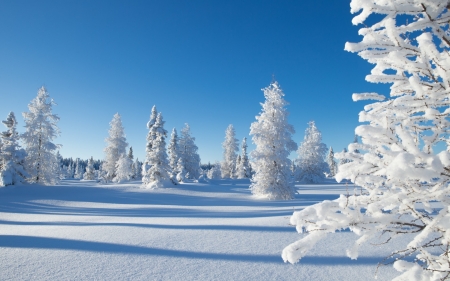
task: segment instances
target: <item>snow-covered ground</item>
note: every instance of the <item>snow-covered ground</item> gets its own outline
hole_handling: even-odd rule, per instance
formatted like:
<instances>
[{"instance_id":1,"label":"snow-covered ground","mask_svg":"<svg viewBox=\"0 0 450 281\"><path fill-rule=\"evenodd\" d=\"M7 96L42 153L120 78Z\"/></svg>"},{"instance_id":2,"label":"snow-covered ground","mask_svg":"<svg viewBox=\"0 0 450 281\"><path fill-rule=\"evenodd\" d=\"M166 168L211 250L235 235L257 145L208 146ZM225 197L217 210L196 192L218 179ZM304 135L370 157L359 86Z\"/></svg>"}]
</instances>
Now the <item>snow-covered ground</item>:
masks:
<instances>
[{"instance_id":1,"label":"snow-covered ground","mask_svg":"<svg viewBox=\"0 0 450 281\"><path fill-rule=\"evenodd\" d=\"M252 197L248 189L249 180L212 180L208 183L188 183L169 188L153 190L139 189L140 182L116 185L103 185L88 181L67 180L56 186L44 186L28 185L0 189L0 280L374 280L377 263L391 252L386 246L364 246L358 260L351 260L345 256L345 250L354 240L355 234L345 231L330 235L296 265L286 264L280 259L283 248L298 239L299 235L289 223L289 218L293 211L323 200L334 200L339 193L346 193L346 186L330 183L322 185L298 185L299 194L292 201L274 201L258 200ZM389 280L399 274L390 266L383 266L378 272L378 280Z\"/></svg>"}]
</instances>

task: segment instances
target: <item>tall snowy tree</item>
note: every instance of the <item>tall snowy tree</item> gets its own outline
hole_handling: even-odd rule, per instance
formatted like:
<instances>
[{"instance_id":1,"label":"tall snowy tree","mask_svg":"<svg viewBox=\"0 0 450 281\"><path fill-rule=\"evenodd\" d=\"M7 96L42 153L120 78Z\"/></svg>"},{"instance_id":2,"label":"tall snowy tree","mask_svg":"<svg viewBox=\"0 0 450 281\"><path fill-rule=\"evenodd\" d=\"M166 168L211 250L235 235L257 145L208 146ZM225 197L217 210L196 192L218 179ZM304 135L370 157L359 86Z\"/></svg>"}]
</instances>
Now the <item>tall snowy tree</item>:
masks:
<instances>
[{"instance_id":1,"label":"tall snowy tree","mask_svg":"<svg viewBox=\"0 0 450 281\"><path fill-rule=\"evenodd\" d=\"M332 147L331 146L327 156L326 161L328 165L329 169L329 173L331 177L335 177L335 176L337 172L337 165L336 161L334 157L334 152Z\"/></svg>"},{"instance_id":2,"label":"tall snowy tree","mask_svg":"<svg viewBox=\"0 0 450 281\"><path fill-rule=\"evenodd\" d=\"M107 144L104 150L105 154L105 159L103 163L102 168L105 173L105 181L111 181L116 177L116 165L122 154L126 154L126 148L128 145L125 134L120 115L117 112L110 123L109 136L104 140Z\"/></svg>"},{"instance_id":3,"label":"tall snowy tree","mask_svg":"<svg viewBox=\"0 0 450 281\"><path fill-rule=\"evenodd\" d=\"M238 179L249 178L251 177L250 169L249 165L249 161L247 153L247 149L246 138L244 138L242 142L241 149L241 158L239 163L237 167L237 177Z\"/></svg>"},{"instance_id":4,"label":"tall snowy tree","mask_svg":"<svg viewBox=\"0 0 450 281\"><path fill-rule=\"evenodd\" d=\"M198 179L200 175L200 157L198 153L198 148L195 144L195 138L191 136L190 131L190 126L186 123L184 128L181 131L181 136L179 140L179 147L180 157L182 160L182 164L186 172L187 177L190 179ZM180 173L179 169L177 173Z\"/></svg>"},{"instance_id":5,"label":"tall snowy tree","mask_svg":"<svg viewBox=\"0 0 450 281\"><path fill-rule=\"evenodd\" d=\"M290 152L297 149L297 145L292 139L292 135L295 131L292 125L288 124L287 119L289 114L285 107L289 104L284 99L284 94L277 82L274 82L267 87L263 89L265 100L262 104L262 111L259 116L255 116L257 121L252 123L250 129L250 134L256 147L251 153L252 160L252 166L255 172L252 178L252 182L250 188L253 194L258 196L276 200L285 200L294 198L295 190L290 171L291 162L288 157Z\"/></svg>"},{"instance_id":6,"label":"tall snowy tree","mask_svg":"<svg viewBox=\"0 0 450 281\"><path fill-rule=\"evenodd\" d=\"M148 158L148 155L151 153L155 136L153 134L151 129L155 123L158 113L156 107L156 105L154 105L151 110L150 118L146 125L148 130L148 132L146 140L146 158ZM149 163L145 160L142 167L142 175L145 175L150 167Z\"/></svg>"},{"instance_id":7,"label":"tall snowy tree","mask_svg":"<svg viewBox=\"0 0 450 281\"><path fill-rule=\"evenodd\" d=\"M329 172L327 163L325 162L325 158L327 151L327 147L322 141L322 137L320 132L317 128L314 121L310 121L306 130L303 142L300 145L297 152L298 153L297 166L299 171L298 172L297 179L302 182L309 183L318 183L323 181L325 177L325 173Z\"/></svg>"},{"instance_id":8,"label":"tall snowy tree","mask_svg":"<svg viewBox=\"0 0 450 281\"><path fill-rule=\"evenodd\" d=\"M179 143L177 132L175 128L174 127L171 134L171 138L168 146L169 164L169 165L171 169L171 178L176 180L178 159L180 159L178 141Z\"/></svg>"},{"instance_id":9,"label":"tall snowy tree","mask_svg":"<svg viewBox=\"0 0 450 281\"><path fill-rule=\"evenodd\" d=\"M25 123L26 132L21 136L26 149L27 156L25 160L25 167L29 175L28 181L32 183L37 183L45 185L50 185L55 184L59 181L58 164L56 156L56 151L60 147L52 142L60 133L57 124L59 117L52 113L52 106L56 105L45 88L41 87L38 91L36 98L33 99L28 106L29 112L23 112Z\"/></svg>"},{"instance_id":10,"label":"tall snowy tree","mask_svg":"<svg viewBox=\"0 0 450 281\"><path fill-rule=\"evenodd\" d=\"M19 135L16 130L17 122L14 113L10 112L6 120L2 122L8 129L0 134L2 144L0 150L0 186L14 185L25 181L28 176L29 176L24 167L24 163L26 154L24 150L20 148L19 141Z\"/></svg>"},{"instance_id":11,"label":"tall snowy tree","mask_svg":"<svg viewBox=\"0 0 450 281\"><path fill-rule=\"evenodd\" d=\"M139 180L143 179L142 178L142 164L137 157L132 166L132 179Z\"/></svg>"},{"instance_id":12,"label":"tall snowy tree","mask_svg":"<svg viewBox=\"0 0 450 281\"><path fill-rule=\"evenodd\" d=\"M161 113L158 113L156 120L152 127L151 127L149 135L151 135L152 143L152 148L147 154L146 162L149 164L149 168L143 176L143 186L150 188L158 188L171 183L170 179L170 175L171 169L169 165L168 158L166 151L166 144L165 139L167 135L167 132L164 128L164 123ZM148 143L146 147L149 147Z\"/></svg>"},{"instance_id":13,"label":"tall snowy tree","mask_svg":"<svg viewBox=\"0 0 450 281\"><path fill-rule=\"evenodd\" d=\"M86 171L83 176L83 179L88 180L95 180L95 174L94 161L92 156L88 161L88 165L86 167Z\"/></svg>"},{"instance_id":14,"label":"tall snowy tree","mask_svg":"<svg viewBox=\"0 0 450 281\"><path fill-rule=\"evenodd\" d=\"M221 166L221 174L222 178L234 178L235 176L237 152L238 152L238 141L235 137L235 132L234 128L231 123L227 128L225 132L225 140L222 144L223 150L223 160Z\"/></svg>"},{"instance_id":15,"label":"tall snowy tree","mask_svg":"<svg viewBox=\"0 0 450 281\"><path fill-rule=\"evenodd\" d=\"M450 48L449 23L450 14L448 1L434 0L374 0L370 1L352 0L351 11L358 14L353 19L353 24L364 24L359 33L364 37L360 43L347 43L345 50L355 52L375 66L365 80L376 83L391 83L389 98L376 93L353 94L353 101L372 99L376 101L365 106L358 118L362 124L355 129L355 133L361 137L362 143L349 145L349 151L336 156L353 161L340 166L336 180L349 179L362 190L352 195L341 195L339 199L316 204L294 213L290 221L300 231L309 232L302 239L285 248L282 256L285 261L296 262L323 237L340 229L349 229L359 236L353 247L347 250L347 255L353 259L357 259L359 246L370 242L372 238L383 239L386 244L391 246L391 255L384 261L391 263L400 274L395 280L445 280L450 278L450 154L449 127L450 101L449 52ZM405 248L394 242L394 237L407 242ZM433 151L441 143L447 147L446 151ZM354 153L357 148L362 153Z\"/></svg>"},{"instance_id":16,"label":"tall snowy tree","mask_svg":"<svg viewBox=\"0 0 450 281\"><path fill-rule=\"evenodd\" d=\"M130 147L128 153L128 155L127 155L130 159L132 162L134 159L133 150L131 146Z\"/></svg>"}]
</instances>

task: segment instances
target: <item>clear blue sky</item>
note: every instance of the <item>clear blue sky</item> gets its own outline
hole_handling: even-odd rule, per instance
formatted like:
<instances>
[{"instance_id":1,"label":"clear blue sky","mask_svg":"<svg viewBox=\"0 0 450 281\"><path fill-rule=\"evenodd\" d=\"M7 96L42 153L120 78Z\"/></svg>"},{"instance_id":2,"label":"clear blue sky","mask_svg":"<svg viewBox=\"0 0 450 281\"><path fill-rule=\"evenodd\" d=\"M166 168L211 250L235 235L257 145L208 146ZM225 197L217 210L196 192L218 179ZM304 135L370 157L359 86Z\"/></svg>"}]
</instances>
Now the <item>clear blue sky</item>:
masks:
<instances>
[{"instance_id":1,"label":"clear blue sky","mask_svg":"<svg viewBox=\"0 0 450 281\"><path fill-rule=\"evenodd\" d=\"M261 110L260 103L265 100L261 89L269 85L273 74L284 90L291 114L289 121L295 128L294 140L298 143L302 141L308 121L315 120L326 144L338 152L353 141L354 129L358 124L358 114L365 104L351 101L351 93L373 91L388 94L388 86L368 84L363 78L370 72L371 65L356 55L343 51L345 41L357 42L361 39L357 34L358 27L352 26L349 1L318 0L314 1L246 1L238 0L216 1L171 1L86 1L82 0L42 1L2 0L0 6L0 118L4 120L10 110L15 112L19 122L19 131L23 132L23 120L21 113L28 110L27 105L36 95L38 89L44 84L57 104L53 111L61 117L59 124L62 134L55 142L63 145L61 151L62 157L102 158L110 121L116 111L121 114L128 142L132 145L136 156L143 160L145 153L146 124L153 104L162 113L169 133L174 126L179 132L186 122L190 124L203 163L222 159L222 144L228 124L234 124L238 138L249 137L249 127Z\"/></svg>"}]
</instances>

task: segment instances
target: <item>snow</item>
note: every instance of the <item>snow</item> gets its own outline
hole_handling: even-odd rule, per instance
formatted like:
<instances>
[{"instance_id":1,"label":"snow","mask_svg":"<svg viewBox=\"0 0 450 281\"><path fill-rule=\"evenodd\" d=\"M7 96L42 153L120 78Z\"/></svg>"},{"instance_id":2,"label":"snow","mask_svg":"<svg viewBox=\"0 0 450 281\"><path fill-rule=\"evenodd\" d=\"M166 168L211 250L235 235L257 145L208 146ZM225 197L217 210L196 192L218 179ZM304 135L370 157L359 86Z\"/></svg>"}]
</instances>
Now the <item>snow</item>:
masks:
<instances>
[{"instance_id":1,"label":"snow","mask_svg":"<svg viewBox=\"0 0 450 281\"><path fill-rule=\"evenodd\" d=\"M212 180L202 183L189 182L184 184L152 190L142 189L140 180L123 184L100 184L93 181L64 180L57 186L24 185L0 189L0 279L5 280L182 280L368 280L374 279L377 263L392 252L385 246L362 245L357 260L352 260L346 257L345 249L350 247L356 235L348 231L337 232L320 241L298 264L285 264L281 258L282 249L303 235L297 233L294 227L289 225L289 219L293 212L321 201L337 199L339 193L346 193L346 185L329 182L319 185L296 185L299 191L294 200L284 201L257 200L250 193L248 179L236 180ZM383 266L378 272L378 280L389 280L400 274L391 266Z\"/></svg>"}]
</instances>

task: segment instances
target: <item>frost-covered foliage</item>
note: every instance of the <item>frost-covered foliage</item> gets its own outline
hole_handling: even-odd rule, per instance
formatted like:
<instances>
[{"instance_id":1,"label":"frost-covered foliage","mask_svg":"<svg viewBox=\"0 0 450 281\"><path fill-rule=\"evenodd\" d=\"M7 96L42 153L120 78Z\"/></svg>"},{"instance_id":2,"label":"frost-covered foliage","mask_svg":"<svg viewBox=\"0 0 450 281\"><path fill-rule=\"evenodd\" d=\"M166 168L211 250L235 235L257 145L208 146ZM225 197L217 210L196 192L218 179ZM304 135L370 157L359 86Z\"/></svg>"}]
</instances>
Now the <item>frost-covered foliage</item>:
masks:
<instances>
[{"instance_id":1,"label":"frost-covered foliage","mask_svg":"<svg viewBox=\"0 0 450 281\"><path fill-rule=\"evenodd\" d=\"M181 131L181 137L179 140L179 147L180 157L182 160L183 166L186 172L185 176L190 179L198 179L200 175L200 157L198 153L198 148L195 144L195 138L190 135L190 126L186 123L184 128ZM181 170L177 170L179 174Z\"/></svg>"},{"instance_id":2,"label":"frost-covered foliage","mask_svg":"<svg viewBox=\"0 0 450 281\"><path fill-rule=\"evenodd\" d=\"M326 158L326 161L328 165L329 169L329 176L334 177L336 177L335 176L337 172L337 164L334 156L334 152L332 147L330 147L330 149Z\"/></svg>"},{"instance_id":3,"label":"frost-covered foliage","mask_svg":"<svg viewBox=\"0 0 450 281\"><path fill-rule=\"evenodd\" d=\"M139 180L143 179L142 178L142 164L137 157L132 166L132 179Z\"/></svg>"},{"instance_id":4,"label":"frost-covered foliage","mask_svg":"<svg viewBox=\"0 0 450 281\"><path fill-rule=\"evenodd\" d=\"M235 132L234 128L231 123L227 128L225 132L225 140L222 144L223 150L223 160L221 166L221 174L222 178L235 178L235 173L237 156L236 152L239 150L238 145L238 141L235 137Z\"/></svg>"},{"instance_id":5,"label":"frost-covered foliage","mask_svg":"<svg viewBox=\"0 0 450 281\"><path fill-rule=\"evenodd\" d=\"M6 119L2 122L8 129L0 134L1 139L0 140L1 144L0 151L0 186L14 185L25 181L28 176L29 176L24 167L24 163L26 154L19 144L19 135L16 130L17 122L14 113L10 112Z\"/></svg>"},{"instance_id":6,"label":"frost-covered foliage","mask_svg":"<svg viewBox=\"0 0 450 281\"><path fill-rule=\"evenodd\" d=\"M291 162L288 158L290 152L297 149L297 145L292 139L292 135L295 131L292 125L288 124L287 119L289 114L285 107L289 104L284 99L284 94L277 82L275 82L263 89L265 100L262 104L262 111L259 116L255 116L257 121L252 123L250 129L250 134L256 147L251 153L252 161L252 166L255 173L252 178L250 188L253 194L260 197L277 200L285 200L294 198L295 190L290 171Z\"/></svg>"},{"instance_id":7,"label":"frost-covered foliage","mask_svg":"<svg viewBox=\"0 0 450 281\"><path fill-rule=\"evenodd\" d=\"M77 158L75 164L75 173L74 178L77 179L83 179L84 169L81 162L79 158Z\"/></svg>"},{"instance_id":8,"label":"frost-covered foliage","mask_svg":"<svg viewBox=\"0 0 450 281\"><path fill-rule=\"evenodd\" d=\"M155 188L162 187L166 184L170 183L170 176L171 170L169 165L168 158L166 151L166 144L165 139L167 135L167 132L164 128L164 123L161 113L158 113L155 123L151 126L149 134L151 137L152 142L151 146L151 150L147 151L147 155L146 162L149 166L149 168L143 176L143 186L147 188ZM146 146L149 148L149 145Z\"/></svg>"},{"instance_id":9,"label":"frost-covered foliage","mask_svg":"<svg viewBox=\"0 0 450 281\"><path fill-rule=\"evenodd\" d=\"M336 230L348 228L360 237L346 255L355 260L358 256L358 246L376 236L381 236L388 243L395 237L408 241L406 249L393 248L391 257L395 269L403 273L394 280L442 280L450 278L450 164L449 117L450 71L449 2L440 0L390 0L376 0L370 1L354 0L350 3L352 13L360 12L353 20L354 24L368 24L359 30L364 37L361 43L346 43L346 50L357 53L375 66L366 80L376 83L392 83L390 96L386 101L382 95L375 95L375 102L366 106L359 116L364 124L357 127L355 131L361 138L362 144L349 144L349 152L341 153L337 158L346 158L353 161L340 166L336 180L349 179L361 188L361 193L348 196L341 195L339 199L314 205L293 214L291 221L299 231L309 232L307 236L285 248L282 255L285 261L298 262L323 236ZM437 152L432 151L439 142L447 145L447 151ZM374 13L382 17L371 17L370 23L365 20ZM353 153L357 148L362 153ZM373 24L373 19L380 19Z\"/></svg>"},{"instance_id":10,"label":"frost-covered foliage","mask_svg":"<svg viewBox=\"0 0 450 281\"><path fill-rule=\"evenodd\" d=\"M116 175L116 165L121 156L126 153L126 148L128 145L125 134L120 115L117 112L110 123L109 136L104 141L108 144L104 150L105 154L105 159L103 163L102 168L105 173L104 176L106 181L112 181Z\"/></svg>"},{"instance_id":11,"label":"frost-covered foliage","mask_svg":"<svg viewBox=\"0 0 450 281\"><path fill-rule=\"evenodd\" d=\"M88 180L95 180L95 173L94 162L93 157L91 157L88 162L88 165L86 167L86 171L83 176L83 179Z\"/></svg>"},{"instance_id":12,"label":"frost-covered foliage","mask_svg":"<svg viewBox=\"0 0 450 281\"><path fill-rule=\"evenodd\" d=\"M216 161L212 168L207 172L207 177L210 179L220 179L221 177L221 166L220 162Z\"/></svg>"},{"instance_id":13,"label":"frost-covered foliage","mask_svg":"<svg viewBox=\"0 0 450 281\"><path fill-rule=\"evenodd\" d=\"M29 174L28 181L32 183L37 183L45 185L52 185L59 182L58 163L56 156L56 151L60 147L52 142L60 134L57 124L59 117L52 113L52 106L55 105L54 101L50 98L49 94L45 88L41 87L38 91L37 96L28 105L29 112L23 112L25 123L26 132L22 135L22 139L25 146L27 155L25 161L25 166L26 170Z\"/></svg>"},{"instance_id":14,"label":"frost-covered foliage","mask_svg":"<svg viewBox=\"0 0 450 281\"><path fill-rule=\"evenodd\" d=\"M174 127L171 134L171 138L168 146L169 164L169 165L171 169L171 178L175 180L177 172L177 167L178 159L180 158L179 154L179 150L178 141L179 143L177 132L175 128Z\"/></svg>"},{"instance_id":15,"label":"frost-covered foliage","mask_svg":"<svg viewBox=\"0 0 450 281\"><path fill-rule=\"evenodd\" d=\"M241 145L241 157L236 169L236 176L238 179L249 178L251 177L251 174L247 152L247 147L246 138L244 138Z\"/></svg>"},{"instance_id":16,"label":"frost-covered foliage","mask_svg":"<svg viewBox=\"0 0 450 281\"><path fill-rule=\"evenodd\" d=\"M297 152L298 154L297 164L298 170L297 179L302 182L309 183L318 183L322 182L325 178L325 173L328 173L328 166L325 160L327 149L326 145L322 141L322 137L320 132L317 128L314 121L310 121L306 130L303 142L300 145Z\"/></svg>"},{"instance_id":17,"label":"frost-covered foliage","mask_svg":"<svg viewBox=\"0 0 450 281\"><path fill-rule=\"evenodd\" d=\"M187 173L185 168L184 165L183 159L181 157L178 159L177 166L177 171L176 180L179 182L183 182L185 180L186 176Z\"/></svg>"},{"instance_id":18,"label":"frost-covered foliage","mask_svg":"<svg viewBox=\"0 0 450 281\"><path fill-rule=\"evenodd\" d=\"M130 180L132 176L132 165L133 163L129 156L125 154L122 154L119 159L116 163L116 171L114 179L113 177L113 182L122 183L122 182Z\"/></svg>"}]
</instances>

